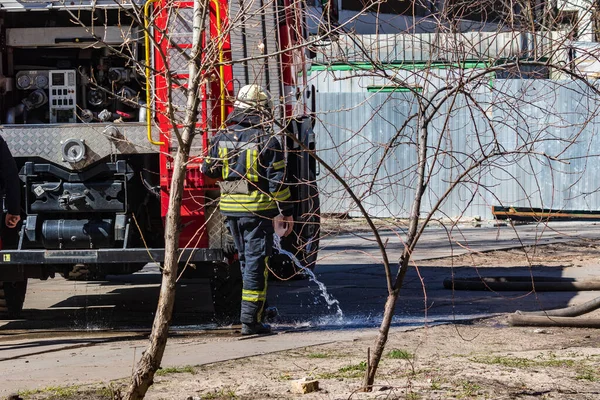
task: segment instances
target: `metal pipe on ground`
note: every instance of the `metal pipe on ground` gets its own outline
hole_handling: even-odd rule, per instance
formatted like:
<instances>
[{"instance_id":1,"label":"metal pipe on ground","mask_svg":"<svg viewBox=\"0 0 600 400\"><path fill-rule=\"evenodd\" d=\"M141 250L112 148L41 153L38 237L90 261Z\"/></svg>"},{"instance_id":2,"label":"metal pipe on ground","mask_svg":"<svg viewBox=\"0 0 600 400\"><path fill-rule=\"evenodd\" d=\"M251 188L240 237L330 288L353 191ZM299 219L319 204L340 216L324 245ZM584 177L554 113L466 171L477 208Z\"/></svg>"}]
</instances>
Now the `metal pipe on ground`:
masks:
<instances>
[{"instance_id":1,"label":"metal pipe on ground","mask_svg":"<svg viewBox=\"0 0 600 400\"><path fill-rule=\"evenodd\" d=\"M553 310L530 312L517 311L508 317L508 323L513 326L533 326L556 327L577 327L600 328L600 319L580 318L575 318L581 315L587 314L600 308L600 296L594 299L579 305Z\"/></svg>"},{"instance_id":2,"label":"metal pipe on ground","mask_svg":"<svg viewBox=\"0 0 600 400\"><path fill-rule=\"evenodd\" d=\"M502 291L583 291L600 290L600 280L579 280L571 278L541 277L523 276L504 276L500 277L478 277L456 278L446 278L443 283L446 289L461 290L479 290Z\"/></svg>"},{"instance_id":3,"label":"metal pipe on ground","mask_svg":"<svg viewBox=\"0 0 600 400\"><path fill-rule=\"evenodd\" d=\"M572 278L538 277L526 276L506 276L502 277L477 277L444 279L444 288L458 290L521 291L571 291L600 290L600 280L580 280ZM574 318L594 311L600 308L600 296L583 304L552 310L547 310L528 312L518 310L508 318L508 323L513 326L573 327L600 328L600 319L580 318Z\"/></svg>"},{"instance_id":4,"label":"metal pipe on ground","mask_svg":"<svg viewBox=\"0 0 600 400\"><path fill-rule=\"evenodd\" d=\"M574 317L589 313L599 308L600 308L600 296L594 299L585 303L573 306L558 309L543 311L538 311L526 312L518 310L514 313L517 315L544 316L559 317Z\"/></svg>"},{"instance_id":5,"label":"metal pipe on ground","mask_svg":"<svg viewBox=\"0 0 600 400\"><path fill-rule=\"evenodd\" d=\"M511 314L508 319L508 323L513 326L530 326L553 327L571 327L600 328L600 319L579 318L571 317L552 317L532 315L527 315Z\"/></svg>"}]
</instances>

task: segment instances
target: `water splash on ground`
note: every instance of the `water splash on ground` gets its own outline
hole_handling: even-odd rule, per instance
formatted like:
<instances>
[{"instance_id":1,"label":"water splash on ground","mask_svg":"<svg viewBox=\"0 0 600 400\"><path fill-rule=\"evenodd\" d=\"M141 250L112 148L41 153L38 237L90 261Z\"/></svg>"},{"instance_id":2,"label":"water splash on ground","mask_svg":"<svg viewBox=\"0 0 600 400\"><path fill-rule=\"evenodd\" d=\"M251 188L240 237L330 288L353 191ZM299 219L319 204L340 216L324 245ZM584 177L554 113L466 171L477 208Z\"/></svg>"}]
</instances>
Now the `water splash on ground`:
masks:
<instances>
[{"instance_id":1,"label":"water splash on ground","mask_svg":"<svg viewBox=\"0 0 600 400\"><path fill-rule=\"evenodd\" d=\"M383 318L383 314L373 315L357 314L355 315L347 315L343 318L331 316L325 316L314 318L309 320L287 321L283 321L273 324L277 329L304 330L332 330L355 329L370 329L380 327ZM426 317L410 316L394 316L392 320L391 327L400 327L404 328L430 326L475 320L480 318L489 317L489 314L469 314L465 315L439 315Z\"/></svg>"}]
</instances>

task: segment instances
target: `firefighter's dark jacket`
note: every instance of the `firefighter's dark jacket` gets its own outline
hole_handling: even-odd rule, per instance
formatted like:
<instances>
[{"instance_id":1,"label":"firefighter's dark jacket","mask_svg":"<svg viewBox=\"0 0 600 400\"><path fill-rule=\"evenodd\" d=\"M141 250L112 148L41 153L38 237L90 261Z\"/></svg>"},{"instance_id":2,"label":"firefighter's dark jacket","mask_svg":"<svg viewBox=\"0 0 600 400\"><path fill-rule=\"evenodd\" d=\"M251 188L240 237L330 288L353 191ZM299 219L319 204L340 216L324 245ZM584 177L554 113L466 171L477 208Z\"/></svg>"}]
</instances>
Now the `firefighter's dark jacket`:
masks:
<instances>
[{"instance_id":1,"label":"firefighter's dark jacket","mask_svg":"<svg viewBox=\"0 0 600 400\"><path fill-rule=\"evenodd\" d=\"M20 189L21 183L19 179L17 166L13 157L5 141L0 136L0 188L5 195L5 207L8 213L15 215L20 215Z\"/></svg>"},{"instance_id":2,"label":"firefighter's dark jacket","mask_svg":"<svg viewBox=\"0 0 600 400\"><path fill-rule=\"evenodd\" d=\"M289 188L285 181L285 160L281 145L277 137L273 134L270 125L263 124L264 117L250 109L243 110L234 109L227 121L227 128L220 131L215 137L211 144L208 156L204 161L202 169L205 174L213 178L220 178L226 182L242 184L247 188L245 193L236 190L230 193L222 189L220 201L220 210L224 215L233 217L256 216L273 217L280 213L287 216L292 215L293 205Z\"/></svg>"}]
</instances>

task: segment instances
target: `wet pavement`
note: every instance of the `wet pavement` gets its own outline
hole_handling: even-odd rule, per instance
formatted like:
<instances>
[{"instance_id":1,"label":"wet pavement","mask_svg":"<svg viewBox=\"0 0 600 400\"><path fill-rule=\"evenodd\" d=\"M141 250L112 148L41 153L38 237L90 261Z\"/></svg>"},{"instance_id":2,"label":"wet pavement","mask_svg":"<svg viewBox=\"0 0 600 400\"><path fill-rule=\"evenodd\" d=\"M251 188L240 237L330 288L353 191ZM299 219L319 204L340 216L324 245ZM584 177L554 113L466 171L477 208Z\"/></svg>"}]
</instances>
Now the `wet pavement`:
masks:
<instances>
[{"instance_id":1,"label":"wet pavement","mask_svg":"<svg viewBox=\"0 0 600 400\"><path fill-rule=\"evenodd\" d=\"M19 389L101 381L127 377L146 344L145 336L152 322L161 277L157 267L149 265L142 272L127 276L116 276L101 282L75 282L58 279L43 281L30 281L22 320L0 322L0 396ZM170 339L163 366L194 365L334 341L350 340L375 333L380 320L387 292L381 258L371 235L367 233L349 233L322 238L316 276L327 288L329 295L339 301L342 317L335 306L328 305L314 281L302 280L269 283L269 301L279 309L280 316L273 325L280 334L241 341L234 327L217 328L211 323L212 307L208 281L204 279L182 280L178 288L173 327L181 334ZM410 267L396 309L394 324L395 330L410 329L425 324L444 323L523 310L534 310L556 308L589 300L597 295L593 292L545 292L525 294L520 292L475 292L446 290L441 282L447 277L473 275L474 268L434 267ZM592 223L572 223L554 223L547 227L531 225L494 227L464 226L450 233L442 228L428 228L415 252L413 260L432 259L465 252L512 248L527 245L569 241L578 238L600 238L600 226ZM590 277L597 273L596 268L575 267L534 268L534 272L559 276ZM384 236L391 261L396 261L401 253L403 232L386 232ZM532 271L525 265L521 268L478 268L476 272L482 276L523 274ZM108 334L97 332L105 329L122 331ZM62 331L48 333L49 329Z\"/></svg>"}]
</instances>

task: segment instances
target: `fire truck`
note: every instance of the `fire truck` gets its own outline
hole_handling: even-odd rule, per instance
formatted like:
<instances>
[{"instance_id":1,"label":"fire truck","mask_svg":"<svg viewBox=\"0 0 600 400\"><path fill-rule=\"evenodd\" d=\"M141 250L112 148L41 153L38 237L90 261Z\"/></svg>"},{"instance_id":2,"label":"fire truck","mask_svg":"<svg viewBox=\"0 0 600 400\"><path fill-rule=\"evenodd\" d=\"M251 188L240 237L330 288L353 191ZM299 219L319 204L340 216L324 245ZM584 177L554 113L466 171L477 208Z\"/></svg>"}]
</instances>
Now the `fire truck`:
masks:
<instances>
[{"instance_id":1,"label":"fire truck","mask_svg":"<svg viewBox=\"0 0 600 400\"><path fill-rule=\"evenodd\" d=\"M291 252L305 267L314 268L319 236L319 197L315 183L316 165L309 152L315 149L314 127L315 91L306 84L307 53L303 2L292 0L204 0L196 9L201 18L194 20L194 1L154 0L62 0L49 1L0 0L0 132L17 162L22 189L22 220L16 229L3 228L0 256L0 316L14 318L22 311L28 279L49 279L58 274L68 279L101 279L110 274L131 274L143 268L147 263L164 261L164 225L174 158L179 146L174 131L180 127L186 110L189 55L195 39L201 34L203 75L195 134L187 166L181 210L180 260L186 260L188 270L210 277L217 312L239 303L239 270L234 249L218 209L219 187L201 173L201 164L212 137L224 124L238 89L247 84L259 84L271 93L274 103L274 131L279 133L286 150L288 178L292 184L296 222L293 234L281 241L281 248ZM283 278L295 274L292 260L282 252L271 259L271 271Z\"/></svg>"}]
</instances>

